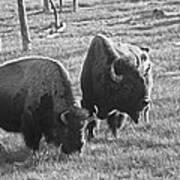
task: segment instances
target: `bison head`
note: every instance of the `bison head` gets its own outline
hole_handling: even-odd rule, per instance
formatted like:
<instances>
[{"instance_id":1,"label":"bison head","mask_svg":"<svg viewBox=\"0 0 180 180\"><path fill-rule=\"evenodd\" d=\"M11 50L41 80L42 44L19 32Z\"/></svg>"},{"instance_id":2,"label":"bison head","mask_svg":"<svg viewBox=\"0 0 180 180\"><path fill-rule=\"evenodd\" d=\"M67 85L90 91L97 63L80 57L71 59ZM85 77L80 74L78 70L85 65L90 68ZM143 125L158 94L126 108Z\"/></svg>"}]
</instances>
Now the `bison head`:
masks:
<instances>
[{"instance_id":1,"label":"bison head","mask_svg":"<svg viewBox=\"0 0 180 180\"><path fill-rule=\"evenodd\" d=\"M84 143L84 138L83 129L85 122L86 119L88 119L88 115L87 111L82 109L78 107L74 107L75 106L72 107L60 114L60 115L58 118L58 124L56 128L56 144L59 145L61 144L62 146L62 151L67 154L69 154L76 151L80 152Z\"/></svg>"},{"instance_id":2,"label":"bison head","mask_svg":"<svg viewBox=\"0 0 180 180\"><path fill-rule=\"evenodd\" d=\"M124 57L122 58L118 58L111 63L110 68L110 75L112 82L113 80L114 85L113 85L116 92L117 93L113 93L114 99L113 97L115 104L118 106L116 108L129 114L129 116L133 119L135 123L138 123L138 120L140 116L140 112L149 104L149 99L147 99L148 89L144 76L137 69L137 67L129 62L129 58Z\"/></svg>"}]
</instances>

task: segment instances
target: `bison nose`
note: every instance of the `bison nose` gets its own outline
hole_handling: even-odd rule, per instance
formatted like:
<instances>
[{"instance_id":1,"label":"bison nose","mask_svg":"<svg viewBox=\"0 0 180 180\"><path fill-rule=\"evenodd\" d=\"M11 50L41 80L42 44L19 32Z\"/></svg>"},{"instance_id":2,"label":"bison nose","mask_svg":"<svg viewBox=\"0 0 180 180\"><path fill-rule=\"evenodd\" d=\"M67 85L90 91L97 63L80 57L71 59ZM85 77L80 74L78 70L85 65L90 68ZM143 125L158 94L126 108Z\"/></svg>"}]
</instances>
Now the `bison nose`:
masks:
<instances>
[{"instance_id":1,"label":"bison nose","mask_svg":"<svg viewBox=\"0 0 180 180\"><path fill-rule=\"evenodd\" d=\"M68 146L67 146L63 144L61 147L62 152L66 154L71 154L75 152L81 153L82 148L83 144L84 143L81 143L77 146L72 146L74 147Z\"/></svg>"},{"instance_id":2,"label":"bison nose","mask_svg":"<svg viewBox=\"0 0 180 180\"><path fill-rule=\"evenodd\" d=\"M84 145L84 143L81 143L77 146L77 150L75 150L79 153L81 153L83 145Z\"/></svg>"},{"instance_id":3,"label":"bison nose","mask_svg":"<svg viewBox=\"0 0 180 180\"><path fill-rule=\"evenodd\" d=\"M134 122L136 124L138 124L140 116L140 112L139 111L137 112L133 112L129 114L131 118Z\"/></svg>"}]
</instances>

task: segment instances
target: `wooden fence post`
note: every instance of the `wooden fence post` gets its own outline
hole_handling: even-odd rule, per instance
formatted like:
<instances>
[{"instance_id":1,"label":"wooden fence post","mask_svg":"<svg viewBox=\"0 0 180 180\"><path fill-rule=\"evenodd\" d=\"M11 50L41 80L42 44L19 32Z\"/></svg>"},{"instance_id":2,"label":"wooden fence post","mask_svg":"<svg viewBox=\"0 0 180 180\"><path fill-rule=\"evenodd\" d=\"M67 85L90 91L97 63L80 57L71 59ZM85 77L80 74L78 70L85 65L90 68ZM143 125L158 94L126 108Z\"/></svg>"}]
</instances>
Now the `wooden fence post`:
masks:
<instances>
[{"instance_id":1,"label":"wooden fence post","mask_svg":"<svg viewBox=\"0 0 180 180\"><path fill-rule=\"evenodd\" d=\"M50 0L51 6L54 12L55 21L55 25L56 31L60 26L59 17L54 3L53 0Z\"/></svg>"},{"instance_id":2,"label":"wooden fence post","mask_svg":"<svg viewBox=\"0 0 180 180\"><path fill-rule=\"evenodd\" d=\"M0 54L2 51L2 40L0 36Z\"/></svg>"},{"instance_id":3,"label":"wooden fence post","mask_svg":"<svg viewBox=\"0 0 180 180\"><path fill-rule=\"evenodd\" d=\"M45 13L50 12L50 9L49 0L43 0L43 10Z\"/></svg>"},{"instance_id":4,"label":"wooden fence post","mask_svg":"<svg viewBox=\"0 0 180 180\"><path fill-rule=\"evenodd\" d=\"M75 13L78 9L78 0L73 0L73 10Z\"/></svg>"},{"instance_id":5,"label":"wooden fence post","mask_svg":"<svg viewBox=\"0 0 180 180\"><path fill-rule=\"evenodd\" d=\"M62 12L62 0L59 0L60 6L60 12Z\"/></svg>"},{"instance_id":6,"label":"wooden fence post","mask_svg":"<svg viewBox=\"0 0 180 180\"><path fill-rule=\"evenodd\" d=\"M30 42L29 31L27 21L27 16L25 8L25 5L23 0L17 0L18 6L18 10L20 25L22 40L22 42L23 50L26 51L30 49Z\"/></svg>"}]
</instances>

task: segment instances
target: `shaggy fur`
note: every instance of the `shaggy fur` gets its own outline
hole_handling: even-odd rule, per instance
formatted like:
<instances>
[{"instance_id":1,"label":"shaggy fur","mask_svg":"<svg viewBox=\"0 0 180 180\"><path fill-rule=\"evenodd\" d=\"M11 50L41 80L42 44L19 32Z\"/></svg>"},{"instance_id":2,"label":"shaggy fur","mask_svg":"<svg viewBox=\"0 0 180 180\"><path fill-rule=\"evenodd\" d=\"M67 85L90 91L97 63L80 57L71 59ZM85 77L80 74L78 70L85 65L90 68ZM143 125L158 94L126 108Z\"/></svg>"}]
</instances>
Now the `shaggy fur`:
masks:
<instances>
[{"instance_id":1,"label":"shaggy fur","mask_svg":"<svg viewBox=\"0 0 180 180\"><path fill-rule=\"evenodd\" d=\"M120 111L115 110L114 109L112 113L111 111L108 115L107 119L107 123L109 127L109 128L112 132L113 135L116 139L117 135L117 129L122 127L123 126L123 122L127 119L127 114L119 112Z\"/></svg>"},{"instance_id":2,"label":"shaggy fur","mask_svg":"<svg viewBox=\"0 0 180 180\"><path fill-rule=\"evenodd\" d=\"M102 119L107 118L107 114L114 109L122 112L126 112L134 121L136 124L138 121L140 112L142 111L147 104L145 100L149 99L149 87L147 83L146 77L148 78L147 74L150 74L151 63L146 49L141 48L134 45L125 44L121 43L118 47L113 44L108 38L102 35L97 35L92 41L85 61L81 75L81 86L83 98L82 99L82 106L90 111L91 115L94 111L94 106L96 105L99 111L97 116ZM110 73L110 69L111 65L115 61L114 67L116 75L123 75L123 80L119 83L112 80Z\"/></svg>"},{"instance_id":3,"label":"shaggy fur","mask_svg":"<svg viewBox=\"0 0 180 180\"><path fill-rule=\"evenodd\" d=\"M69 141L77 141L71 135L72 140L68 139L69 133L71 133L69 129L81 130L83 126L81 120L87 119L87 114L81 113L81 109L73 107L75 100L73 96L69 75L61 63L52 59L44 57L24 57L19 59L10 61L5 63L0 66L0 116L1 114L0 123L0 127L8 131L15 132L22 132L27 146L35 150L37 150L39 146L39 142L43 134L48 142L53 142L56 144L62 144L62 141L68 148ZM59 118L61 113L65 111L70 112L67 114L74 114L74 108L80 116L76 115L76 117L71 116L66 118L67 122L65 125ZM79 143L77 148L71 149L71 151L79 150ZM82 141L80 134L78 142ZM63 140L59 136L60 133L64 138ZM76 123L73 123L73 119L76 119ZM66 132L63 128L67 128Z\"/></svg>"}]
</instances>

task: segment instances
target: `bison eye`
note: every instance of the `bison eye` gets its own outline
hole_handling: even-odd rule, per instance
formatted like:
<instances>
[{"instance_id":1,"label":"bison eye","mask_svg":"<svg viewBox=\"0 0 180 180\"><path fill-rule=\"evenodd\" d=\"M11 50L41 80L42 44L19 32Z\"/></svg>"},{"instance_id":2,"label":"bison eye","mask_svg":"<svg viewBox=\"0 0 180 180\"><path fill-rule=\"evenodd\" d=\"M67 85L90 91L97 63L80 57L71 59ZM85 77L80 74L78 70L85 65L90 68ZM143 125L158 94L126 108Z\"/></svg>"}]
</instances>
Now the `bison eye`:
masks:
<instances>
[{"instance_id":1,"label":"bison eye","mask_svg":"<svg viewBox=\"0 0 180 180\"><path fill-rule=\"evenodd\" d=\"M144 54L141 55L141 60L144 61L148 60L147 59L147 56Z\"/></svg>"}]
</instances>

